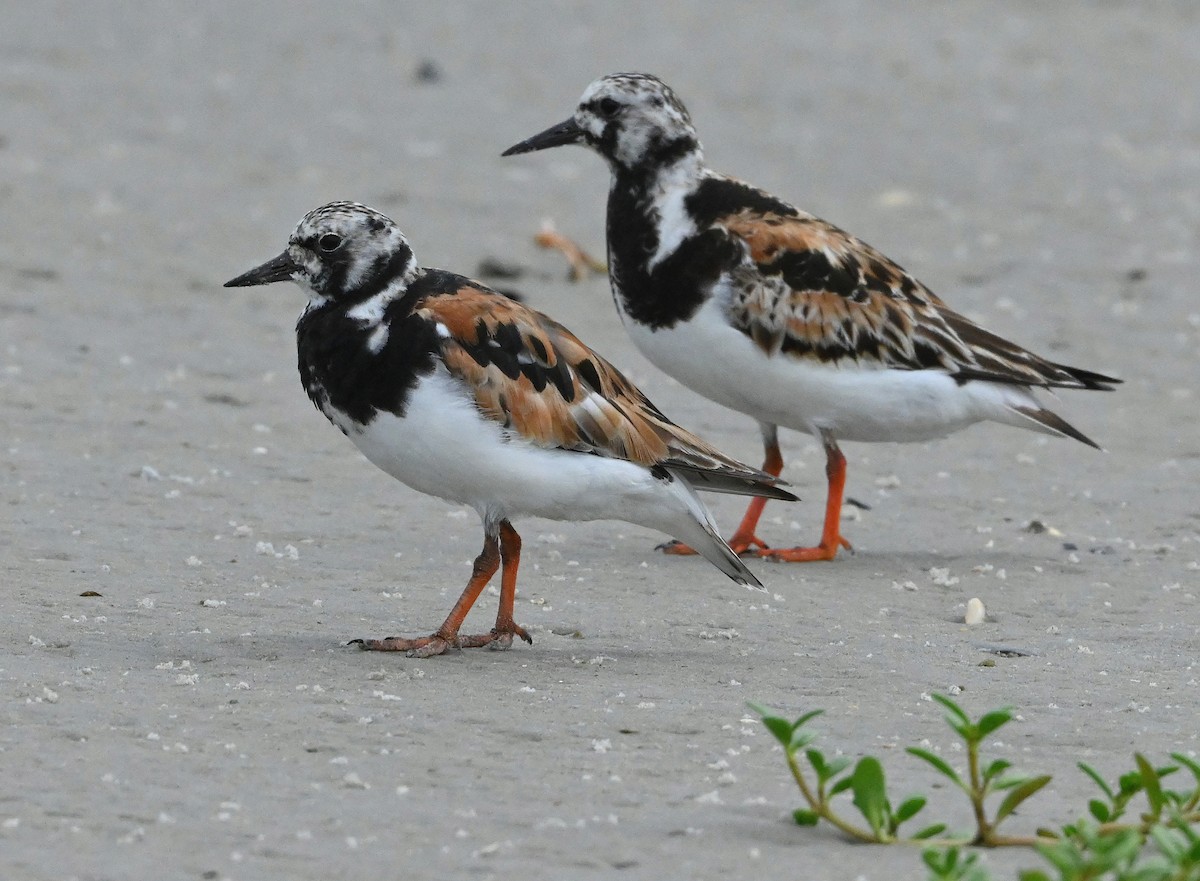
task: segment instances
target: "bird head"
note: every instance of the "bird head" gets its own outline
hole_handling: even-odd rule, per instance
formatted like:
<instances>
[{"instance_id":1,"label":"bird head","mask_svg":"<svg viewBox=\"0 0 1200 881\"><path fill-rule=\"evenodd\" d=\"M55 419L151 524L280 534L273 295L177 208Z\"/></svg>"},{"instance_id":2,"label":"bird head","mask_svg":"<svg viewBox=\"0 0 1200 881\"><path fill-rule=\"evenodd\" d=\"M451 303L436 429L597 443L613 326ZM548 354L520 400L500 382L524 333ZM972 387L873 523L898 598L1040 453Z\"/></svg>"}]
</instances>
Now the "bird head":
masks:
<instances>
[{"instance_id":1,"label":"bird head","mask_svg":"<svg viewBox=\"0 0 1200 881\"><path fill-rule=\"evenodd\" d=\"M378 211L358 203L342 201L324 205L308 213L295 228L283 253L261 265L227 282L224 287L253 286L288 280L294 281L308 292L312 305L333 302L349 305L364 301L396 283L405 283L416 274L417 265L408 241L392 220Z\"/></svg>"},{"instance_id":2,"label":"bird head","mask_svg":"<svg viewBox=\"0 0 1200 881\"><path fill-rule=\"evenodd\" d=\"M652 165L668 165L677 158L699 153L701 148L688 112L670 88L655 76L641 73L616 73L595 80L585 90L571 118L511 147L501 155L508 156L569 144L581 144L596 150L617 170L631 170Z\"/></svg>"}]
</instances>

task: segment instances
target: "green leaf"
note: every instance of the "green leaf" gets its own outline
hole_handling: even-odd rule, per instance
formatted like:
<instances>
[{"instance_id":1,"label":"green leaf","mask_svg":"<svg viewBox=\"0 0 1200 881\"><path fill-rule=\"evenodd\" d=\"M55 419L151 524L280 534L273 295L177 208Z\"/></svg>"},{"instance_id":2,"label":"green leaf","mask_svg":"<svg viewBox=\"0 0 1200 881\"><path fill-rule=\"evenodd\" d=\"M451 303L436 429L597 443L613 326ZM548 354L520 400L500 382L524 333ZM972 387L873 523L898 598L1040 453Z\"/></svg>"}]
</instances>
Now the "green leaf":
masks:
<instances>
[{"instance_id":1,"label":"green leaf","mask_svg":"<svg viewBox=\"0 0 1200 881\"><path fill-rule=\"evenodd\" d=\"M753 701L747 701L747 706L761 717L774 716L775 712L771 708Z\"/></svg>"},{"instance_id":2,"label":"green leaf","mask_svg":"<svg viewBox=\"0 0 1200 881\"><path fill-rule=\"evenodd\" d=\"M798 729L813 719L823 714L825 710L821 709L817 709L803 714L792 723L793 729Z\"/></svg>"},{"instance_id":3,"label":"green leaf","mask_svg":"<svg viewBox=\"0 0 1200 881\"><path fill-rule=\"evenodd\" d=\"M830 789L829 796L832 797L841 793L851 788L853 781L853 775L848 775L837 781Z\"/></svg>"},{"instance_id":4,"label":"green leaf","mask_svg":"<svg viewBox=\"0 0 1200 881\"><path fill-rule=\"evenodd\" d=\"M1103 823L1108 822L1111 817L1111 813L1107 805L1099 799L1091 799L1088 803L1089 812L1098 822Z\"/></svg>"},{"instance_id":5,"label":"green leaf","mask_svg":"<svg viewBox=\"0 0 1200 881\"><path fill-rule=\"evenodd\" d=\"M786 746L788 752L793 753L805 748L808 744L815 740L817 735L814 732L797 729L792 732L790 741Z\"/></svg>"},{"instance_id":6,"label":"green leaf","mask_svg":"<svg viewBox=\"0 0 1200 881\"><path fill-rule=\"evenodd\" d=\"M1192 842L1186 852L1186 858L1194 864L1200 864L1200 839L1190 841ZM1183 832L1188 833L1189 831L1186 827ZM1193 835L1194 833L1189 833Z\"/></svg>"},{"instance_id":7,"label":"green leaf","mask_svg":"<svg viewBox=\"0 0 1200 881\"><path fill-rule=\"evenodd\" d=\"M922 858L931 873L930 878L936 881L986 881L987 876L976 865L979 855L971 854L960 860L964 853L956 845L942 850L935 848L926 848L922 853Z\"/></svg>"},{"instance_id":8,"label":"green leaf","mask_svg":"<svg viewBox=\"0 0 1200 881\"><path fill-rule=\"evenodd\" d=\"M1019 881L1051 881L1051 877L1041 870L1021 870L1018 875Z\"/></svg>"},{"instance_id":9,"label":"green leaf","mask_svg":"<svg viewBox=\"0 0 1200 881\"><path fill-rule=\"evenodd\" d=\"M1129 796L1135 794L1144 788L1144 784L1142 776L1139 771L1132 771L1120 776L1118 780L1119 795Z\"/></svg>"},{"instance_id":10,"label":"green leaf","mask_svg":"<svg viewBox=\"0 0 1200 881\"><path fill-rule=\"evenodd\" d=\"M1184 857L1187 847L1181 836L1176 832L1156 824L1149 829L1149 834L1153 839L1159 850L1172 861L1179 862Z\"/></svg>"},{"instance_id":11,"label":"green leaf","mask_svg":"<svg viewBox=\"0 0 1200 881\"><path fill-rule=\"evenodd\" d=\"M1012 720L1015 711L1010 706L987 712L979 721L976 726L981 738L986 737Z\"/></svg>"},{"instance_id":12,"label":"green leaf","mask_svg":"<svg viewBox=\"0 0 1200 881\"><path fill-rule=\"evenodd\" d=\"M970 719L966 714L951 697L938 693L932 693L931 698L940 704L949 711L951 715L964 725L970 724Z\"/></svg>"},{"instance_id":13,"label":"green leaf","mask_svg":"<svg viewBox=\"0 0 1200 881\"><path fill-rule=\"evenodd\" d=\"M910 754L926 762L961 788L965 790L965 786L958 774L944 759L927 750L915 747L910 747L905 750Z\"/></svg>"},{"instance_id":14,"label":"green leaf","mask_svg":"<svg viewBox=\"0 0 1200 881\"><path fill-rule=\"evenodd\" d=\"M1073 879L1081 877L1080 869L1082 862L1082 856L1075 844L1068 841L1060 841L1052 844L1037 844L1036 848L1040 854L1058 870L1064 879Z\"/></svg>"},{"instance_id":15,"label":"green leaf","mask_svg":"<svg viewBox=\"0 0 1200 881\"><path fill-rule=\"evenodd\" d=\"M866 756L859 760L850 779L853 793L853 802L878 838L887 830L890 813L886 793L886 784L882 766L878 759L872 756Z\"/></svg>"},{"instance_id":16,"label":"green leaf","mask_svg":"<svg viewBox=\"0 0 1200 881\"><path fill-rule=\"evenodd\" d=\"M789 748L792 742L793 728L792 724L787 720L781 717L775 716L762 716L762 723L771 733L785 748Z\"/></svg>"},{"instance_id":17,"label":"green leaf","mask_svg":"<svg viewBox=\"0 0 1200 881\"><path fill-rule=\"evenodd\" d=\"M819 820L819 814L815 811L807 809L796 809L792 815L796 824L800 826L816 826Z\"/></svg>"},{"instance_id":18,"label":"green leaf","mask_svg":"<svg viewBox=\"0 0 1200 881\"><path fill-rule=\"evenodd\" d=\"M847 768L851 764L851 760L847 757L841 756L828 761L827 769L830 780L835 777Z\"/></svg>"},{"instance_id":19,"label":"green leaf","mask_svg":"<svg viewBox=\"0 0 1200 881\"><path fill-rule=\"evenodd\" d=\"M995 778L1000 774L1012 767L1012 762L1002 759L997 759L990 763L983 772L983 780L987 782Z\"/></svg>"},{"instance_id":20,"label":"green leaf","mask_svg":"<svg viewBox=\"0 0 1200 881\"><path fill-rule=\"evenodd\" d=\"M838 757L831 760L826 759L820 751L814 748L806 751L806 755L818 778L818 782L824 784L838 775L850 764L850 759L843 757Z\"/></svg>"},{"instance_id":21,"label":"green leaf","mask_svg":"<svg viewBox=\"0 0 1200 881\"><path fill-rule=\"evenodd\" d=\"M922 810L927 802L926 797L919 795L914 795L903 801L896 809L894 815L896 826L910 819Z\"/></svg>"},{"instance_id":22,"label":"green leaf","mask_svg":"<svg viewBox=\"0 0 1200 881\"><path fill-rule=\"evenodd\" d=\"M1137 829L1127 828L1108 834L1100 834L1098 830L1093 829L1082 836L1090 851L1091 862L1096 870L1091 877L1096 877L1106 871L1116 871L1119 867L1131 865L1137 858L1143 847L1142 835ZM1122 874L1120 879L1130 878L1130 881L1139 876Z\"/></svg>"},{"instance_id":23,"label":"green leaf","mask_svg":"<svg viewBox=\"0 0 1200 881\"><path fill-rule=\"evenodd\" d=\"M948 725L965 740L969 742L976 742L979 738L978 728L970 722L969 716L949 697L945 695L935 693L930 696L948 711L945 719Z\"/></svg>"},{"instance_id":24,"label":"green leaf","mask_svg":"<svg viewBox=\"0 0 1200 881\"><path fill-rule=\"evenodd\" d=\"M1014 788L1029 779L1029 776L1018 772L1013 774L1006 775L992 782L991 788L1000 791Z\"/></svg>"},{"instance_id":25,"label":"green leaf","mask_svg":"<svg viewBox=\"0 0 1200 881\"><path fill-rule=\"evenodd\" d=\"M1029 778L1011 790L1002 801L998 809L993 823L998 823L1015 810L1020 804L1038 791L1051 781L1052 777L1048 775L1041 775Z\"/></svg>"},{"instance_id":26,"label":"green leaf","mask_svg":"<svg viewBox=\"0 0 1200 881\"><path fill-rule=\"evenodd\" d=\"M944 876L947 868L952 868L957 859L958 853L957 848L949 848L944 851L937 848L927 848L922 851L922 859L926 866L937 876Z\"/></svg>"},{"instance_id":27,"label":"green leaf","mask_svg":"<svg viewBox=\"0 0 1200 881\"><path fill-rule=\"evenodd\" d=\"M1159 774L1141 753L1135 753L1134 757L1151 810L1155 816L1160 815L1165 802L1160 780Z\"/></svg>"},{"instance_id":28,"label":"green leaf","mask_svg":"<svg viewBox=\"0 0 1200 881\"><path fill-rule=\"evenodd\" d=\"M1193 774L1196 779L1198 784L1200 784L1200 764L1188 757L1180 753L1170 753L1171 759L1188 768Z\"/></svg>"},{"instance_id":29,"label":"green leaf","mask_svg":"<svg viewBox=\"0 0 1200 881\"><path fill-rule=\"evenodd\" d=\"M1100 774L1088 764L1079 761L1076 766L1093 781L1109 799L1110 801L1115 799L1115 794L1111 788Z\"/></svg>"},{"instance_id":30,"label":"green leaf","mask_svg":"<svg viewBox=\"0 0 1200 881\"><path fill-rule=\"evenodd\" d=\"M945 823L937 823L925 827L920 830L911 836L913 840L923 840L935 837L946 831L947 827Z\"/></svg>"}]
</instances>

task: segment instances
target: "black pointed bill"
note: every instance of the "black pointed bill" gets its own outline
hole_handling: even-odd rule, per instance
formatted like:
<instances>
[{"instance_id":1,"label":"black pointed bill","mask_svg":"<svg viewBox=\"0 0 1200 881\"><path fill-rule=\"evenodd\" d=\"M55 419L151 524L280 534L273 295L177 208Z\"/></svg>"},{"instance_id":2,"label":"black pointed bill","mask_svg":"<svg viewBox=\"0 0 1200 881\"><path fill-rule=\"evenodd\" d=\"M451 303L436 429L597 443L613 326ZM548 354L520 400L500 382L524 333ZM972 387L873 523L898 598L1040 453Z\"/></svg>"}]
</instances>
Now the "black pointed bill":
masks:
<instances>
[{"instance_id":1,"label":"black pointed bill","mask_svg":"<svg viewBox=\"0 0 1200 881\"><path fill-rule=\"evenodd\" d=\"M292 259L287 251L261 265L225 283L223 287L238 287L263 285L281 281L292 280L292 275L301 269Z\"/></svg>"},{"instance_id":2,"label":"black pointed bill","mask_svg":"<svg viewBox=\"0 0 1200 881\"><path fill-rule=\"evenodd\" d=\"M525 140L505 150L501 155L506 156L532 152L559 146L579 143L583 140L584 132L576 123L573 117Z\"/></svg>"}]
</instances>

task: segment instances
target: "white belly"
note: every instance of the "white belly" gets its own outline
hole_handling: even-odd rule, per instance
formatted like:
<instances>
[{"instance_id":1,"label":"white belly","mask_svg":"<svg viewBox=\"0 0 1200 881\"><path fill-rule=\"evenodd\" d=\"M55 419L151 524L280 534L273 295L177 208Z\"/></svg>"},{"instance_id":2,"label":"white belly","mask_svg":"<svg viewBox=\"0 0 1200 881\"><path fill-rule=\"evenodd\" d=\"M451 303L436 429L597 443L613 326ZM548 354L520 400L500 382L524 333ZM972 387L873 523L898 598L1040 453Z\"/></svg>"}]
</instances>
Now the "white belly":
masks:
<instances>
[{"instance_id":1,"label":"white belly","mask_svg":"<svg viewBox=\"0 0 1200 881\"><path fill-rule=\"evenodd\" d=\"M655 332L621 315L627 330L638 349L659 368L698 393L760 421L814 434L820 429L831 430L837 439L859 441L920 441L941 437L986 418L995 418L995 393L983 383L959 384L942 372L859 368L848 362L842 367L797 359L781 354L769 357L748 337L728 324L716 298L710 298L690 321Z\"/></svg>"},{"instance_id":2,"label":"white belly","mask_svg":"<svg viewBox=\"0 0 1200 881\"><path fill-rule=\"evenodd\" d=\"M440 367L434 376L422 379L412 394L404 418L380 412L365 429L360 429L335 412L331 417L369 460L384 471L418 491L474 507L486 519L513 518L524 514L562 520L621 519L655 528L676 518L681 505L647 469L629 462L565 450L541 448L513 436L499 424L483 416L467 398L461 385Z\"/></svg>"}]
</instances>

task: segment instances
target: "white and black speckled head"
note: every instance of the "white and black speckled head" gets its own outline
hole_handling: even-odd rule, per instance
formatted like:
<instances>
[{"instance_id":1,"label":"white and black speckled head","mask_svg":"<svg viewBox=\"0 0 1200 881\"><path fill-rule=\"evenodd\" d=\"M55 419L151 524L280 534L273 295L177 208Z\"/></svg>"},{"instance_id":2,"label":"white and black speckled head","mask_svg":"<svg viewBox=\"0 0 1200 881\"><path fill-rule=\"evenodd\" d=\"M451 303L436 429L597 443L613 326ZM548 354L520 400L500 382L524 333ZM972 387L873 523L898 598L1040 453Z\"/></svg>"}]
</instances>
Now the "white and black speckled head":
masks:
<instances>
[{"instance_id":1,"label":"white and black speckled head","mask_svg":"<svg viewBox=\"0 0 1200 881\"><path fill-rule=\"evenodd\" d=\"M331 302L347 305L361 303L393 286L402 287L416 275L417 263L406 238L391 219L376 210L355 202L341 201L324 205L308 213L300 222L290 237L287 250L272 260L226 283L226 287L258 285L291 279L308 291L313 306Z\"/></svg>"},{"instance_id":2,"label":"white and black speckled head","mask_svg":"<svg viewBox=\"0 0 1200 881\"><path fill-rule=\"evenodd\" d=\"M668 86L656 77L642 73L616 73L597 79L586 88L572 117L564 122L509 148L503 155L513 155L572 143L590 146L602 155L616 170L667 166L685 157L700 157L701 146L687 110Z\"/></svg>"}]
</instances>

